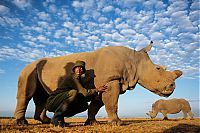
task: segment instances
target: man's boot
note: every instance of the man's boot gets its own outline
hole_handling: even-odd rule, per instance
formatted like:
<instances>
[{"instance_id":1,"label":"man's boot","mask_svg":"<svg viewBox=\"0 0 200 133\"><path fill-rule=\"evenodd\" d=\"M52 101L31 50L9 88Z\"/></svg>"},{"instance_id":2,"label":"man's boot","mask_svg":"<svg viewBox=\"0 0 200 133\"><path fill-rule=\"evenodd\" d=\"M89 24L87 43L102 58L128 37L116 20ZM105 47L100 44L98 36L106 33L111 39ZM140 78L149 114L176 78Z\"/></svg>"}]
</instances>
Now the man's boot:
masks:
<instances>
[{"instance_id":1,"label":"man's boot","mask_svg":"<svg viewBox=\"0 0 200 133\"><path fill-rule=\"evenodd\" d=\"M51 121L51 122L54 126L58 126L63 127L65 126L64 117L64 115L68 107L69 102L68 104L68 102L63 102L63 104L62 102L60 106L58 106L58 107L55 111L54 115Z\"/></svg>"},{"instance_id":2,"label":"man's boot","mask_svg":"<svg viewBox=\"0 0 200 133\"><path fill-rule=\"evenodd\" d=\"M55 125L53 126L57 126L64 127L65 125L64 118L61 112L55 112L53 118L51 120L51 124Z\"/></svg>"}]
</instances>

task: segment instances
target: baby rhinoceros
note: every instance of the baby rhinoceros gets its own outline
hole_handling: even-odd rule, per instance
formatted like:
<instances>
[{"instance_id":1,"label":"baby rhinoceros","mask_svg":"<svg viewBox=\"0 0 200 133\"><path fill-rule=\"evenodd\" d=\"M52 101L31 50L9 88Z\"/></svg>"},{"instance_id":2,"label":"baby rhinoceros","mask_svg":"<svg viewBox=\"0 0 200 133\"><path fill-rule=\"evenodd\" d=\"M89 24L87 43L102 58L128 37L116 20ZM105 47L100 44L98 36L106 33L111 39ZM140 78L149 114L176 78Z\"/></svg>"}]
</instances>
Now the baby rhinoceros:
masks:
<instances>
[{"instance_id":1,"label":"baby rhinoceros","mask_svg":"<svg viewBox=\"0 0 200 133\"><path fill-rule=\"evenodd\" d=\"M164 118L164 119L168 119L167 114L175 114L180 112L181 111L182 111L184 115L184 119L188 118L187 117L187 115L188 113L192 120L193 118L193 113L191 112L191 108L189 102L184 99L177 99L173 98L175 99L166 100L162 100L162 99L155 102L152 106L152 111L148 111L150 112L145 114L149 115L151 118L155 118L157 116L158 112L161 112L163 114Z\"/></svg>"}]
</instances>

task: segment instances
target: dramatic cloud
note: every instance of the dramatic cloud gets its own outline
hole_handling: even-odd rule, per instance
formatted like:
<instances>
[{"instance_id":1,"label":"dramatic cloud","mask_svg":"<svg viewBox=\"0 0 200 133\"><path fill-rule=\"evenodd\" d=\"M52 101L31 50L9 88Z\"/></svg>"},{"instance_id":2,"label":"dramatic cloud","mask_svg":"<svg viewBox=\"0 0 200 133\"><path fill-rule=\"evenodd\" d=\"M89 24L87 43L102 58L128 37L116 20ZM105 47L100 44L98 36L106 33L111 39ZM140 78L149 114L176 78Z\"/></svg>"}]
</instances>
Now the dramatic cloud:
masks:
<instances>
[{"instance_id":1,"label":"dramatic cloud","mask_svg":"<svg viewBox=\"0 0 200 133\"><path fill-rule=\"evenodd\" d=\"M197 77L199 66L198 62L199 58L199 18L200 2L196 0L189 2L185 0L170 1L166 2L162 1L134 1L130 0L118 1L101 1L89 0L77 1L59 2L47 0L40 4L40 8L34 5L35 1L25 0L14 0L10 3L17 8L13 9L6 5L0 5L0 23L2 34L0 35L1 39L0 44L0 61L12 59L21 60L28 62L35 60L39 58L48 56L50 57L62 55L69 53L91 51L109 45L120 45L128 47L132 49L138 50L144 47L152 40L154 41L152 50L149 54L153 61L166 66L170 69L174 69L181 68L184 72L184 76L192 78Z\"/></svg>"}]
</instances>

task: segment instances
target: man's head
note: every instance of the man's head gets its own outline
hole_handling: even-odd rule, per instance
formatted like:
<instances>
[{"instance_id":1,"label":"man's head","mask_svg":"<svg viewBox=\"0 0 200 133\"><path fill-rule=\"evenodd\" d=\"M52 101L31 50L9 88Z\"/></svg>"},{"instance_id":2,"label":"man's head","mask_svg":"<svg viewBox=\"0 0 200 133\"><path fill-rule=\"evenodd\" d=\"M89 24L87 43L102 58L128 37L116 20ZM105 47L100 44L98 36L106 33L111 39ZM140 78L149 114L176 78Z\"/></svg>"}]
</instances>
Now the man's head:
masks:
<instances>
[{"instance_id":1,"label":"man's head","mask_svg":"<svg viewBox=\"0 0 200 133\"><path fill-rule=\"evenodd\" d=\"M78 60L78 62L77 60L73 68L72 69L75 74L80 75L84 74L86 70L85 69L85 62L83 61Z\"/></svg>"}]
</instances>

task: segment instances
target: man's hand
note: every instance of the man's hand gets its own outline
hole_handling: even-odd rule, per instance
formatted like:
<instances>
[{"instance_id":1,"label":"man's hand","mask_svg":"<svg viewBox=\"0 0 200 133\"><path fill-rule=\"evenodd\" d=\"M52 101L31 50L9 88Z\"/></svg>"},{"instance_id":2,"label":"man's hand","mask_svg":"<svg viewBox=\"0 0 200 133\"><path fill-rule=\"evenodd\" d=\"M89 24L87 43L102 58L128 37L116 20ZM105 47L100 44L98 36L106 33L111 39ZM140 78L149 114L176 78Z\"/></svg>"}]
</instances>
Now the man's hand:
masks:
<instances>
[{"instance_id":1,"label":"man's hand","mask_svg":"<svg viewBox=\"0 0 200 133\"><path fill-rule=\"evenodd\" d=\"M97 92L105 92L107 88L107 86L105 85L101 86L100 86L96 88Z\"/></svg>"}]
</instances>

